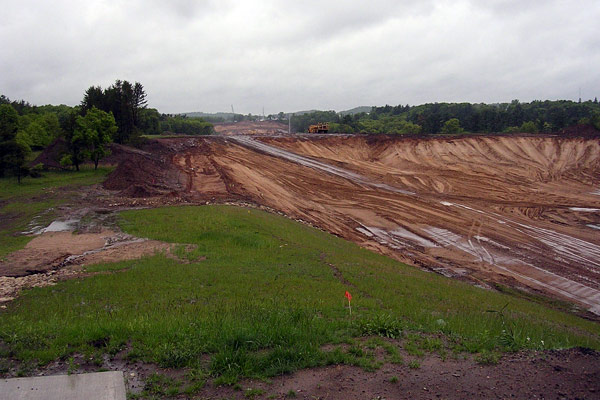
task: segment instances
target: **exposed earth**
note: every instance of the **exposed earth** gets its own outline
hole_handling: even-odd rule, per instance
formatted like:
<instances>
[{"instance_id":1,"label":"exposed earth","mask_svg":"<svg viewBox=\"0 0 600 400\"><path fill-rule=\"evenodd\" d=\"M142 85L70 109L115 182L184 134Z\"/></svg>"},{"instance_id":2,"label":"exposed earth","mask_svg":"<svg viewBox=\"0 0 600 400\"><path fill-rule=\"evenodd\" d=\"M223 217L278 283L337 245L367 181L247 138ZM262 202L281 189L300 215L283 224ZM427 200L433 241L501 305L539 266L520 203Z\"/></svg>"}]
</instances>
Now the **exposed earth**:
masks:
<instances>
[{"instance_id":1,"label":"exposed earth","mask_svg":"<svg viewBox=\"0 0 600 400\"><path fill-rule=\"evenodd\" d=\"M135 154L122 163L104 184L107 189L119 191L119 195L137 198L139 202L176 199L194 203L233 200L264 206L410 264L485 286L496 283L538 292L571 302L595 314L600 314L600 142L593 138L572 138L513 136L445 138L397 138L386 136L244 136L160 139L149 144L145 153Z\"/></svg>"},{"instance_id":2,"label":"exposed earth","mask_svg":"<svg viewBox=\"0 0 600 400\"><path fill-rule=\"evenodd\" d=\"M12 300L17 296L21 289L28 287L41 287L55 284L57 281L71 278L82 275L82 266L100 263L108 263L141 258L158 252L162 252L172 257L173 244L133 237L123 233L106 230L99 233L86 233L74 234L69 231L44 232L34 238L21 250L16 251L0 261L0 303Z\"/></svg>"},{"instance_id":3,"label":"exposed earth","mask_svg":"<svg viewBox=\"0 0 600 400\"><path fill-rule=\"evenodd\" d=\"M496 363L488 364L476 361L472 356L462 354L441 358L438 354L428 353L421 357L413 356L400 349L401 363L386 363L376 371L368 372L358 366L338 365L308 369L266 380L244 380L233 386L219 386L209 381L205 386L192 396L179 394L178 399L285 399L294 398L316 400L376 399L510 399L597 399L600 395L600 353L585 348L575 348L566 350L534 351L506 354ZM92 359L76 353L71 361L59 360L31 371L36 376L94 372L99 369L124 371L127 391L133 394L139 394L144 387L144 382L153 374L157 373L175 380L181 379L187 371L181 370L160 368L153 364L127 360L127 348L113 357L105 356L100 365ZM390 344L399 345L398 341L388 340ZM14 376L16 368L10 371L9 376ZM376 354L377 359L382 359L382 354Z\"/></svg>"},{"instance_id":4,"label":"exposed earth","mask_svg":"<svg viewBox=\"0 0 600 400\"><path fill-rule=\"evenodd\" d=\"M214 123L214 129L217 134L224 135L279 135L288 133L289 126L287 122L267 121L258 122L246 121L231 123Z\"/></svg>"},{"instance_id":5,"label":"exposed earth","mask_svg":"<svg viewBox=\"0 0 600 400\"><path fill-rule=\"evenodd\" d=\"M600 142L597 138L536 136L490 136L418 138L400 138L387 136L283 135L284 124L236 126L215 127L223 136L167 138L149 141L141 150L116 146L110 161L119 165L103 185L60 219L67 223L80 206L108 213L125 208L177 204L232 203L265 208L332 233L412 265L490 288L497 283L570 302L576 311L595 320L600 311ZM373 374L351 366L335 366L302 371L265 382L242 381L242 386L265 390L261 397L287 398L293 390L297 398L315 399L382 398L600 398L600 354L583 349L505 355L497 365L483 366L470 359L443 359L427 354L416 370L405 365L387 364ZM170 244L130 237L101 224L75 235L69 232L45 232L31 241L26 248L0 262L0 297L10 301L22 287L43 285L82 274L80 265L129 259L160 251L170 252ZM129 376L129 389L135 392L156 366L128 363L118 358L104 362L103 368L124 370ZM208 385L198 398L247 398L244 391ZM67 366L59 362L36 371L41 374L65 373ZM179 371L159 371L176 377ZM86 370L85 360L80 360L81 372Z\"/></svg>"}]
</instances>

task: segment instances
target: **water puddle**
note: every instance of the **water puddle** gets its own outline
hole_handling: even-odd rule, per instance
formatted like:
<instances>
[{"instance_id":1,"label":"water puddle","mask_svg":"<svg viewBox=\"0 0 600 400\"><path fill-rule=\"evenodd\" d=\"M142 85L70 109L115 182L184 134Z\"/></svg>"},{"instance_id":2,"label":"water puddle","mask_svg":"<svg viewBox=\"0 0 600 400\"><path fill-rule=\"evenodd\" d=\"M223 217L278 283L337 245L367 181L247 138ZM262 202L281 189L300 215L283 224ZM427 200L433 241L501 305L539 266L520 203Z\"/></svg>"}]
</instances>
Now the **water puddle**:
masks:
<instances>
[{"instance_id":1,"label":"water puddle","mask_svg":"<svg viewBox=\"0 0 600 400\"><path fill-rule=\"evenodd\" d=\"M600 209L596 208L591 208L573 207L568 208L572 211L587 212L595 212L600 211Z\"/></svg>"},{"instance_id":2,"label":"water puddle","mask_svg":"<svg viewBox=\"0 0 600 400\"><path fill-rule=\"evenodd\" d=\"M439 247L435 243L427 239L416 234L401 227L399 227L389 233L393 236L409 240L417 243L425 247Z\"/></svg>"},{"instance_id":3,"label":"water puddle","mask_svg":"<svg viewBox=\"0 0 600 400\"><path fill-rule=\"evenodd\" d=\"M79 221L74 219L70 220L62 221L58 220L54 221L48 226L40 231L38 233L57 232L73 231Z\"/></svg>"}]
</instances>

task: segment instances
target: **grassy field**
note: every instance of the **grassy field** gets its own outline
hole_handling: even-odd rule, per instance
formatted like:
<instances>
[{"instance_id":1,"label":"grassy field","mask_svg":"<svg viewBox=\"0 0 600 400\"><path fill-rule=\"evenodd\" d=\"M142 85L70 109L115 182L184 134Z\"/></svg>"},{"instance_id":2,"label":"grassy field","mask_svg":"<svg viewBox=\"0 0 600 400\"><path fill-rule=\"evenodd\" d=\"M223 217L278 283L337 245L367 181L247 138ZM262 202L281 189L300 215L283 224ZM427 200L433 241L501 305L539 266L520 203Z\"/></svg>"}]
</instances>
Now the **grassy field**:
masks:
<instances>
[{"instance_id":1,"label":"grassy field","mask_svg":"<svg viewBox=\"0 0 600 400\"><path fill-rule=\"evenodd\" d=\"M600 349L600 325L519 297L481 289L407 266L386 257L375 254L336 237L278 216L259 211L227 206L202 206L198 207L176 207L122 212L121 227L131 234L175 243L196 245L192 251L181 246L177 253L190 263L182 263L160 254L141 260L87 267L89 272L112 271L83 279L68 281L53 287L28 290L0 314L0 356L6 366L9 357L42 364L58 358L66 359L76 351L99 360L102 354L127 349L129 358L154 362L164 367L185 368L201 376L214 376L218 383L233 383L243 377L268 377L302 368L341 362L359 365L370 370L379 366L368 347L384 346L391 362L401 362L393 345L374 338L389 337L398 339L405 350L418 355L425 351L437 351L443 356L465 352L479 353L483 362L495 361L497 352L525 349L552 349L579 346ZM347 289L353 295L351 316L344 294ZM366 341L356 341L357 337L372 337Z\"/></svg>"},{"instance_id":2,"label":"grassy field","mask_svg":"<svg viewBox=\"0 0 600 400\"><path fill-rule=\"evenodd\" d=\"M91 167L83 166L81 171L44 172L41 178L24 178L21 184L17 184L17 179L13 177L0 179L0 258L7 254L23 247L31 238L17 234L28 229L28 225L36 215L40 224L51 221L53 214L51 209L69 200L72 194L68 192L82 186L102 182L111 169L107 168L99 168L95 170Z\"/></svg>"}]
</instances>

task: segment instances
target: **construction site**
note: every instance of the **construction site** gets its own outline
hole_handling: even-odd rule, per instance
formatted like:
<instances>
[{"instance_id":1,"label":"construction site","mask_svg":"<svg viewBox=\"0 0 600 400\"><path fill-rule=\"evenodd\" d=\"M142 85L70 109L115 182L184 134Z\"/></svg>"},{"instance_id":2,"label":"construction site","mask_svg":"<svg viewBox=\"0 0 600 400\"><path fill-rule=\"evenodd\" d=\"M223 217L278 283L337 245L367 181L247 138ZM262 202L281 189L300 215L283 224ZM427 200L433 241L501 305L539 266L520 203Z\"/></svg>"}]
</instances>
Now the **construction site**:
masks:
<instances>
[{"instance_id":1,"label":"construction site","mask_svg":"<svg viewBox=\"0 0 600 400\"><path fill-rule=\"evenodd\" d=\"M505 286L538 293L572 303L577 308L600 314L600 180L600 144L596 138L518 135L502 136L428 137L423 138L361 135L284 135L285 127L260 127L256 124L217 136L156 139L124 158L103 186L117 196L141 204L173 203L239 202L268 209L306 223L411 265L488 288Z\"/></svg>"},{"instance_id":2,"label":"construction site","mask_svg":"<svg viewBox=\"0 0 600 400\"><path fill-rule=\"evenodd\" d=\"M312 133L288 134L289 125L274 121L215 124L215 135L151 137L136 148L113 143L100 180L89 186L42 187L28 202L57 198L56 206L37 214L17 236L28 236L26 244L0 259L0 307L6 326L16 332L0 343L5 352L3 377L40 376L29 381L5 379L3 390L14 393L64 385L45 376L72 374L82 380L111 379L123 399L126 392L140 398L179 398L189 391L199 398L278 398L377 398L441 398L542 397L563 393L567 399L598 393L598 354L594 349L600 312L600 145L595 132L555 135L453 135L419 136L318 133L330 127L318 123ZM310 339L318 361L301 361L306 347L292 347L287 330L297 322L264 322L265 315L286 316L280 309L286 300L295 313L312 294L318 306L307 311L311 324L343 318L350 328L376 322L385 328L403 323L403 331L367 331L336 345L326 338ZM45 349L59 339L73 347L66 356L51 354L47 363L28 364L29 344L44 336L16 328L38 324L57 319L37 348ZM283 348L297 363L272 372L234 372L235 384L222 384L226 371L272 364L226 359L225 369L217 371L221 357L276 357ZM281 337L283 345L264 344L248 350L264 327L271 329L266 338ZM60 339L83 319L101 332L84 326L82 345L77 338ZM46 149L35 161L51 166L59 153L60 142ZM8 325L13 314L26 320L33 311L42 313L32 322ZM233 311L234 330L213 321ZM166 216L127 222L133 213L155 213ZM213 328L218 342L206 348L204 332ZM384 304L391 297L391 304L408 301L392 311L403 316L396 320ZM239 325L257 306L259 310L249 329ZM125 328L107 328L113 324L133 327L121 339L116 335ZM272 246L261 248L267 229L271 229ZM195 367L203 372L197 386L190 373ZM48 172L75 180L77 172ZM562 338L563 331L572 332L575 342ZM139 326L153 314L158 322ZM181 315L185 320L165 322L172 315ZM234 305L228 309L214 309L227 301ZM310 325L297 329L304 335L312 331ZM136 339L148 326L159 327ZM425 350L429 343L440 343L436 349ZM7 213L6 224L19 214ZM98 306L100 311L76 311ZM342 360L326 361L336 353ZM30 311L17 314L30 303Z\"/></svg>"}]
</instances>

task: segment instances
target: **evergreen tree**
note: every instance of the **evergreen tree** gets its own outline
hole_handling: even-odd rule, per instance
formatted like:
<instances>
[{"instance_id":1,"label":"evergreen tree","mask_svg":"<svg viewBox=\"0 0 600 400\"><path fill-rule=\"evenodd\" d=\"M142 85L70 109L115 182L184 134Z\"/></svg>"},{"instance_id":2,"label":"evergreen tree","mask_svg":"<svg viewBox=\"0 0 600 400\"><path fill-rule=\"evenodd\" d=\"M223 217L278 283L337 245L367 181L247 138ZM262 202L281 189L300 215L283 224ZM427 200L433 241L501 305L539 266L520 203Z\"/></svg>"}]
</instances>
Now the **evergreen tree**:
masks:
<instances>
[{"instance_id":1,"label":"evergreen tree","mask_svg":"<svg viewBox=\"0 0 600 400\"><path fill-rule=\"evenodd\" d=\"M21 177L26 175L28 171L25 165L27 156L30 150L26 145L17 140L19 117L17 111L9 104L2 104L0 107L0 176L2 176L7 172L11 172L18 178L19 184L21 181Z\"/></svg>"},{"instance_id":2,"label":"evergreen tree","mask_svg":"<svg viewBox=\"0 0 600 400\"><path fill-rule=\"evenodd\" d=\"M142 84L138 82L132 84L127 81L116 80L114 84L104 90L98 86L92 86L86 90L81 105L82 116L93 107L106 112L113 114L118 129L114 137L114 141L118 143L127 143L131 141L140 133L141 111L147 107L147 98Z\"/></svg>"}]
</instances>

